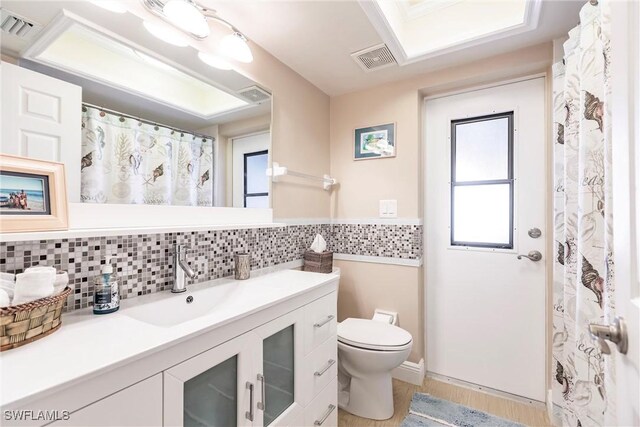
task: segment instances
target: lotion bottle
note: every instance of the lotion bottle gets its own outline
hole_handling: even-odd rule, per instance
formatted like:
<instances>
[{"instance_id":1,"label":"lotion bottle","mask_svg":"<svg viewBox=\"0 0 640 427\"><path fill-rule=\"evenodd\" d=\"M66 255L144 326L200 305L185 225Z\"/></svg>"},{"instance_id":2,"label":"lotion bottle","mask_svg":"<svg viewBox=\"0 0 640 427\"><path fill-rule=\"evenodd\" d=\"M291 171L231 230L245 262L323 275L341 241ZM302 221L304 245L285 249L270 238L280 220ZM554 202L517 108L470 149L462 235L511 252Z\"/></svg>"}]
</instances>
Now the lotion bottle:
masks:
<instances>
[{"instance_id":1,"label":"lotion bottle","mask_svg":"<svg viewBox=\"0 0 640 427\"><path fill-rule=\"evenodd\" d=\"M101 275L95 278L93 309L94 314L106 314L114 312L119 309L119 287L116 276L113 273L113 267L111 263L111 257L106 257L105 263L101 268Z\"/></svg>"}]
</instances>

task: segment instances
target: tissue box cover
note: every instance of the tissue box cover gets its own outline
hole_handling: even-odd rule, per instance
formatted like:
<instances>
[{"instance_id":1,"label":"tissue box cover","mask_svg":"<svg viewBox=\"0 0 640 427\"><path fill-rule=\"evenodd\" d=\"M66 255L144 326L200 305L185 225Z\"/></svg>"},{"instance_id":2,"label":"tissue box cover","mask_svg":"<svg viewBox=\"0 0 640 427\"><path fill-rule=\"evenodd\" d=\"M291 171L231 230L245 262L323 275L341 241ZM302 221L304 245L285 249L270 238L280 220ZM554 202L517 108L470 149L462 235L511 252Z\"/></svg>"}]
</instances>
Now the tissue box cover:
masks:
<instances>
[{"instance_id":1,"label":"tissue box cover","mask_svg":"<svg viewBox=\"0 0 640 427\"><path fill-rule=\"evenodd\" d=\"M304 254L304 262L303 271L317 272L322 273L331 273L333 269L333 252L327 251L321 253L317 253L313 251L306 251Z\"/></svg>"}]
</instances>

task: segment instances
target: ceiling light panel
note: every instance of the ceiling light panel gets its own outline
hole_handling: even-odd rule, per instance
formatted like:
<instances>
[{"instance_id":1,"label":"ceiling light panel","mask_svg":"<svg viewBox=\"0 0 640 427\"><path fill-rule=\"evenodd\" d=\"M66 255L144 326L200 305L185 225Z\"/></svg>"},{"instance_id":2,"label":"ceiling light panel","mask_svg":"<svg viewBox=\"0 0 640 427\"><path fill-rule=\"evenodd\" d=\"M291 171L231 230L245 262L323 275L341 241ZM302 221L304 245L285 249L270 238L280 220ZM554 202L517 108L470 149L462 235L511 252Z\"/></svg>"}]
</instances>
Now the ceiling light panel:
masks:
<instances>
[{"instance_id":1,"label":"ceiling light panel","mask_svg":"<svg viewBox=\"0 0 640 427\"><path fill-rule=\"evenodd\" d=\"M208 118L220 113L240 108L250 104L246 101L176 68L155 57L131 47L77 23L73 23L41 50L33 55L31 59L59 69L143 96L203 118Z\"/></svg>"}]
</instances>

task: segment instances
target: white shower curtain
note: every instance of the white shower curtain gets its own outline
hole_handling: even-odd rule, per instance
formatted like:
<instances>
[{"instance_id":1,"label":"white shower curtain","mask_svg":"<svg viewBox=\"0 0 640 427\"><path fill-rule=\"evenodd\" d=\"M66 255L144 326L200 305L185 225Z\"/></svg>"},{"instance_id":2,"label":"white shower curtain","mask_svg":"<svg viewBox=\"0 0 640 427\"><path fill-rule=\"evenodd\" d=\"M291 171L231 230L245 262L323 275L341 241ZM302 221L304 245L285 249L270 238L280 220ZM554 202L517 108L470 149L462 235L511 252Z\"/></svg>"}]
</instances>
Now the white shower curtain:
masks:
<instances>
[{"instance_id":1,"label":"white shower curtain","mask_svg":"<svg viewBox=\"0 0 640 427\"><path fill-rule=\"evenodd\" d=\"M100 203L213 206L213 138L198 137L192 134L178 132L166 127L144 123L137 120L106 112L84 105L82 120L81 198L83 202Z\"/></svg>"},{"instance_id":2,"label":"white shower curtain","mask_svg":"<svg viewBox=\"0 0 640 427\"><path fill-rule=\"evenodd\" d=\"M554 236L556 251L554 259L552 392L555 414L565 426L592 426L615 425L614 413L613 358L604 356L594 344L588 330L588 323L609 323L613 313L615 283L613 257L611 150L609 63L610 54L608 0L600 0L599 5L585 4L580 13L580 24L569 33L569 39L564 45L565 59L553 67L554 133L556 138L554 146L555 224Z\"/></svg>"}]
</instances>

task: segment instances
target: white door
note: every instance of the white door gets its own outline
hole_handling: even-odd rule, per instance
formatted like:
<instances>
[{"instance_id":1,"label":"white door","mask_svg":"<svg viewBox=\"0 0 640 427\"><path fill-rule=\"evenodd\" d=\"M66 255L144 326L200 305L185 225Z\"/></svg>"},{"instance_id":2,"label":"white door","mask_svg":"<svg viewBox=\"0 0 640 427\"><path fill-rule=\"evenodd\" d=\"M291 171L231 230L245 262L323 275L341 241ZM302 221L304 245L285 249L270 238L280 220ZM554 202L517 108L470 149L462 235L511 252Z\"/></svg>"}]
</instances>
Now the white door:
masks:
<instances>
[{"instance_id":1,"label":"white door","mask_svg":"<svg viewBox=\"0 0 640 427\"><path fill-rule=\"evenodd\" d=\"M4 62L0 68L2 84L1 138L0 151L6 154L64 163L67 182L68 202L80 202L81 126L81 110L82 96L81 87L29 70Z\"/></svg>"},{"instance_id":2,"label":"white door","mask_svg":"<svg viewBox=\"0 0 640 427\"><path fill-rule=\"evenodd\" d=\"M233 207L269 208L269 179L266 174L268 163L270 136L269 131L232 139L232 175Z\"/></svg>"},{"instance_id":3,"label":"white door","mask_svg":"<svg viewBox=\"0 0 640 427\"><path fill-rule=\"evenodd\" d=\"M428 100L425 105L426 147L425 162L426 274L426 366L428 372L538 401L545 401L545 293L547 180L545 104L545 79L541 77ZM543 260L518 259L517 254L527 254L537 250Z\"/></svg>"},{"instance_id":4,"label":"white door","mask_svg":"<svg viewBox=\"0 0 640 427\"><path fill-rule=\"evenodd\" d=\"M303 310L299 309L276 319L254 330L259 344L255 346L256 358L258 362L256 379L257 383L257 408L256 425L267 426L299 426L303 415L303 393L302 372L304 367Z\"/></svg>"},{"instance_id":5,"label":"white door","mask_svg":"<svg viewBox=\"0 0 640 427\"><path fill-rule=\"evenodd\" d=\"M609 343L615 362L616 403L617 426L640 426L640 233L638 228L640 223L640 87L640 7L637 2L611 2L612 22L611 50L612 54L612 95L613 187L615 290L616 315L624 318L627 328L628 351L625 355L616 350L616 346Z\"/></svg>"},{"instance_id":6,"label":"white door","mask_svg":"<svg viewBox=\"0 0 640 427\"><path fill-rule=\"evenodd\" d=\"M255 347L257 341L255 335L249 332L194 357L164 372L164 426L199 426L204 425L227 426L253 426L256 416L256 398L257 388L255 378L256 368Z\"/></svg>"}]
</instances>

